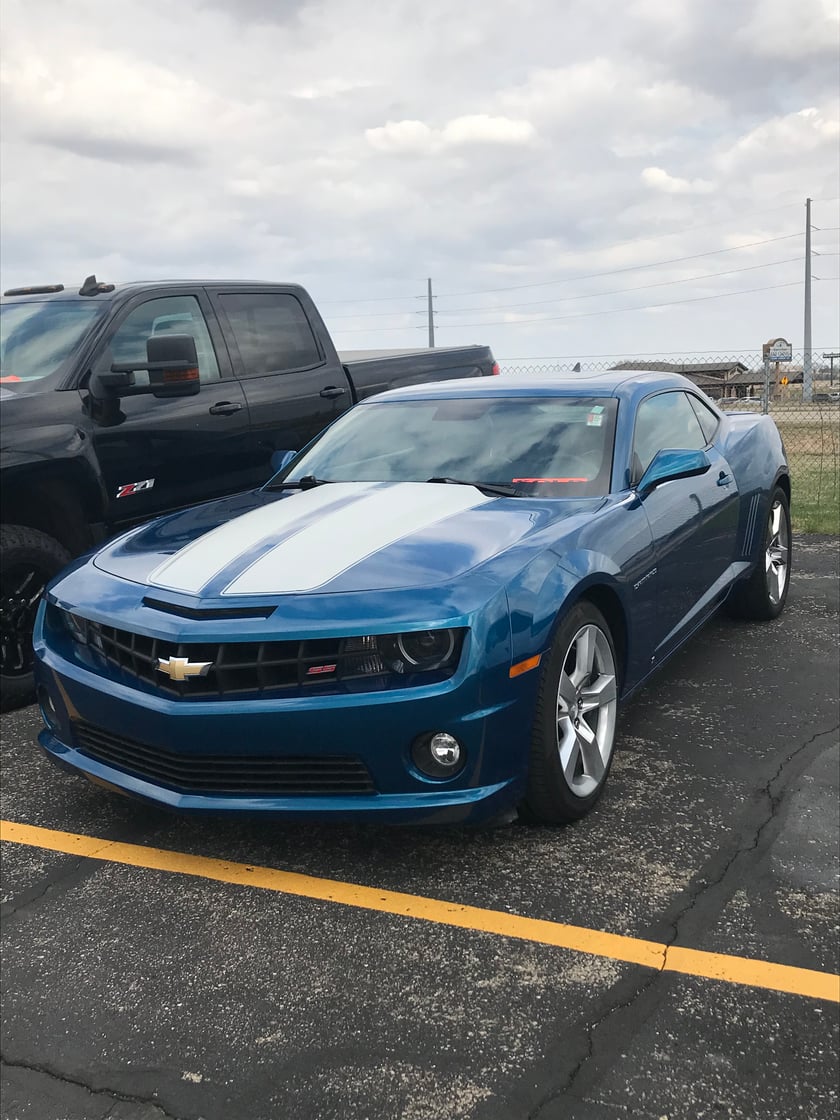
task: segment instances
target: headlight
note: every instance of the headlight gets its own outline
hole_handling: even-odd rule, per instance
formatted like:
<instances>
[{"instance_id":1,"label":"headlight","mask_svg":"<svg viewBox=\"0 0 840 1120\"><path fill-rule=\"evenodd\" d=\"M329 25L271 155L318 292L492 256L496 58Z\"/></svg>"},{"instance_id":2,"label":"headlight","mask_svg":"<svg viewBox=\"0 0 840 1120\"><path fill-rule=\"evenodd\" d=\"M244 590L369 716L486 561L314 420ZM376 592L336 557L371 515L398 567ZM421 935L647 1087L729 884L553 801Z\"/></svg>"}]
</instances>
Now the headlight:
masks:
<instances>
[{"instance_id":1,"label":"headlight","mask_svg":"<svg viewBox=\"0 0 840 1120\"><path fill-rule=\"evenodd\" d=\"M344 639L334 669L340 679L388 674L404 677L438 671L451 675L459 660L465 632L463 628L454 629L445 628L392 634Z\"/></svg>"},{"instance_id":2,"label":"headlight","mask_svg":"<svg viewBox=\"0 0 840 1120\"><path fill-rule=\"evenodd\" d=\"M455 638L453 631L446 629L442 630L426 630L401 634L396 636L396 643L400 656L415 670L431 670L447 663L454 652Z\"/></svg>"}]
</instances>

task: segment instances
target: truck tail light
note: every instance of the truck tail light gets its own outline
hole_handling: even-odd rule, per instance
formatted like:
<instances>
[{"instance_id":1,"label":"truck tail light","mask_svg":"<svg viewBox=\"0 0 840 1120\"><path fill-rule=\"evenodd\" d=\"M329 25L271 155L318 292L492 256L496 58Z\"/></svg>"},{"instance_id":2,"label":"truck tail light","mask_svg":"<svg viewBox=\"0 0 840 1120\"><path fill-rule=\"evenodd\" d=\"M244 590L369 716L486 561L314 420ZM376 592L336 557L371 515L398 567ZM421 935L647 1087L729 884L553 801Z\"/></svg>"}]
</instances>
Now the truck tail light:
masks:
<instances>
[{"instance_id":1,"label":"truck tail light","mask_svg":"<svg viewBox=\"0 0 840 1120\"><path fill-rule=\"evenodd\" d=\"M494 360L491 370L491 375L495 376L500 375L501 371L498 362Z\"/></svg>"}]
</instances>

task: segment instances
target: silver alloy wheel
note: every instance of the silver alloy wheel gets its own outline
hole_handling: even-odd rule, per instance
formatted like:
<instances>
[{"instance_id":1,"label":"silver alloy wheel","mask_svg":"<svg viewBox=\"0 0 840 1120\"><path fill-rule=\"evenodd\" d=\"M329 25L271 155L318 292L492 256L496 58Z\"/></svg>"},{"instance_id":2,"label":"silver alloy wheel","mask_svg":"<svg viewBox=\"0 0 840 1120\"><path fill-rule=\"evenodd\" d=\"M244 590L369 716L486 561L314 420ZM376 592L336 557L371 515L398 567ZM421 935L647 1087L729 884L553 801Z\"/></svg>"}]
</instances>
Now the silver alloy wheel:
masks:
<instances>
[{"instance_id":1,"label":"silver alloy wheel","mask_svg":"<svg viewBox=\"0 0 840 1120\"><path fill-rule=\"evenodd\" d=\"M785 592L788 570L790 545L788 523L781 502L777 500L772 506L769 519L769 541L766 548L765 565L768 593L771 603L775 606L779 604Z\"/></svg>"},{"instance_id":2,"label":"silver alloy wheel","mask_svg":"<svg viewBox=\"0 0 840 1120\"><path fill-rule=\"evenodd\" d=\"M573 795L584 798L592 794L602 782L612 753L616 726L617 692L615 661L608 638L598 626L590 623L583 626L574 637L565 656L558 687L556 711L557 747L565 780Z\"/></svg>"}]
</instances>

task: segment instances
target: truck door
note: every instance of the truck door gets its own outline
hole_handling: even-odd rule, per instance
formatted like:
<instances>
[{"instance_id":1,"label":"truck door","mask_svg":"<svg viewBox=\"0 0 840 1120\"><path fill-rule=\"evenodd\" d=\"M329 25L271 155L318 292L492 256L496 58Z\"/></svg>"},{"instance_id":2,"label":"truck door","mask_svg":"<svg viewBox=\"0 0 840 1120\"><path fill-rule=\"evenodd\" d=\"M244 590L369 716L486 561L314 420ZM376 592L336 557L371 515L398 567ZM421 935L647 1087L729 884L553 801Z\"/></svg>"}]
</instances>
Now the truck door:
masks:
<instances>
[{"instance_id":1,"label":"truck door","mask_svg":"<svg viewBox=\"0 0 840 1120\"><path fill-rule=\"evenodd\" d=\"M138 297L115 322L114 329L97 363L109 369L111 362L146 362L146 338L164 332L192 334L196 342L201 384L198 395L181 398L160 399L150 395L129 396L112 402L114 409L103 408L82 390L93 419L93 440L108 493L108 522L115 527L150 517L166 511L247 488L254 478L247 403L239 381L234 377L218 324L205 314L203 293L193 291L156 297ZM136 370L135 383L148 382L148 372Z\"/></svg>"},{"instance_id":2,"label":"truck door","mask_svg":"<svg viewBox=\"0 0 840 1120\"><path fill-rule=\"evenodd\" d=\"M349 382L343 367L334 360L328 360L319 344L302 304L293 293L255 287L252 291L211 289L213 302L231 344L231 356L250 410L254 451L259 473L266 476L272 454L279 450L299 450L353 403Z\"/></svg>"}]
</instances>

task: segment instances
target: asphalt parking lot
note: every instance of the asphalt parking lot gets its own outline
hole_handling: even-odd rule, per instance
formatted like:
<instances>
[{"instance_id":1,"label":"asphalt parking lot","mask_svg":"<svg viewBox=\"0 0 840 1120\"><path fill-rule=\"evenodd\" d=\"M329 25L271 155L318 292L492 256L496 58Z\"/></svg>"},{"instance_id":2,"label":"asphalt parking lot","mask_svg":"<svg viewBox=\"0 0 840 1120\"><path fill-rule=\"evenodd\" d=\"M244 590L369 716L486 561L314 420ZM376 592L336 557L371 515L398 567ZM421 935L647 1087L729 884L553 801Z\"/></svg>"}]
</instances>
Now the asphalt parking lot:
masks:
<instances>
[{"instance_id":1,"label":"asphalt parking lot","mask_svg":"<svg viewBox=\"0 0 840 1120\"><path fill-rule=\"evenodd\" d=\"M788 609L776 623L751 627L718 615L624 712L618 752L606 794L592 816L557 832L509 824L480 831L322 827L178 818L132 803L52 769L34 745L39 722L35 708L3 716L3 1117L9 1120L560 1120L837 1117L838 1050L838 553L836 540L799 537Z\"/></svg>"}]
</instances>

